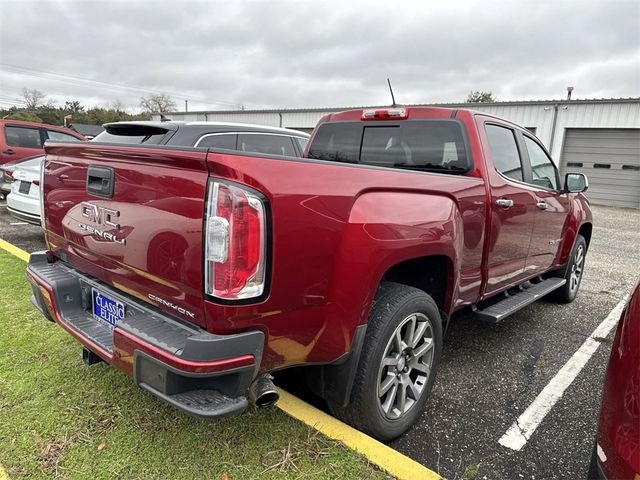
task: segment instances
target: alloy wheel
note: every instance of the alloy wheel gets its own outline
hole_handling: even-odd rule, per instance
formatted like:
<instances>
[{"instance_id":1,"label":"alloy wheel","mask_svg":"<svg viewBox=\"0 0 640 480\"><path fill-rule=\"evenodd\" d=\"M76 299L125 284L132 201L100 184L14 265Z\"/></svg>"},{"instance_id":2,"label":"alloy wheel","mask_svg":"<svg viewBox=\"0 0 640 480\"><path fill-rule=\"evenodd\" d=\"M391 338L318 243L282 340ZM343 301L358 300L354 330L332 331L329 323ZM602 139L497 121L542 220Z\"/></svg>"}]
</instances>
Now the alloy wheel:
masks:
<instances>
[{"instance_id":1,"label":"alloy wheel","mask_svg":"<svg viewBox=\"0 0 640 480\"><path fill-rule=\"evenodd\" d=\"M407 317L397 326L387 344L379 367L377 396L379 405L385 417L391 420L397 419L408 412L417 402L423 394L431 372L435 348L432 325L429 318L421 313L413 313Z\"/></svg>"},{"instance_id":2,"label":"alloy wheel","mask_svg":"<svg viewBox=\"0 0 640 480\"><path fill-rule=\"evenodd\" d=\"M584 256L585 250L583 245L579 245L576 251L573 262L571 268L571 272L569 280L569 287L572 292L578 289L582 273L585 255Z\"/></svg>"}]
</instances>

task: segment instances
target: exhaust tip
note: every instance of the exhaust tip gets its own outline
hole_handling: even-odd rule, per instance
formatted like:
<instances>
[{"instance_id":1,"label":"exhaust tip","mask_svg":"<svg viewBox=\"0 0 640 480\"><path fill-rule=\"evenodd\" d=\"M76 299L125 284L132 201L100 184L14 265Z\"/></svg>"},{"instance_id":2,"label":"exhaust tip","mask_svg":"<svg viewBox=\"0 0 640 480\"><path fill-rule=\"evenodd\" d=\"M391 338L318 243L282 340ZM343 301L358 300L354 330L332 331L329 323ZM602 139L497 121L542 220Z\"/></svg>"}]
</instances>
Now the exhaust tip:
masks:
<instances>
[{"instance_id":1,"label":"exhaust tip","mask_svg":"<svg viewBox=\"0 0 640 480\"><path fill-rule=\"evenodd\" d=\"M258 408L268 408L274 406L279 399L279 395L275 386L272 381L272 377L268 374L258 375L249 388L249 393L252 403Z\"/></svg>"},{"instance_id":2,"label":"exhaust tip","mask_svg":"<svg viewBox=\"0 0 640 480\"><path fill-rule=\"evenodd\" d=\"M255 400L256 407L261 408L267 408L271 407L275 405L279 399L279 395L276 390L272 391L265 392Z\"/></svg>"}]
</instances>

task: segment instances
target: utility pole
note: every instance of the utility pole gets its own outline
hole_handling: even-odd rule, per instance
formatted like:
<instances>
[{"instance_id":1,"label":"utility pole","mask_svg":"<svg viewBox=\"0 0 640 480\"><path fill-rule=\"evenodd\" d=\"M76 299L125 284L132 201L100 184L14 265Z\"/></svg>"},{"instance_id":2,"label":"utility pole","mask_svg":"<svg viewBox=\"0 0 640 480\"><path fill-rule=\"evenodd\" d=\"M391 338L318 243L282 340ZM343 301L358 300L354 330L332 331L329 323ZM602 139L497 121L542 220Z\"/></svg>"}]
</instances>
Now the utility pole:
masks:
<instances>
[{"instance_id":1,"label":"utility pole","mask_svg":"<svg viewBox=\"0 0 640 480\"><path fill-rule=\"evenodd\" d=\"M188 112L188 100L185 99L185 112Z\"/></svg>"}]
</instances>

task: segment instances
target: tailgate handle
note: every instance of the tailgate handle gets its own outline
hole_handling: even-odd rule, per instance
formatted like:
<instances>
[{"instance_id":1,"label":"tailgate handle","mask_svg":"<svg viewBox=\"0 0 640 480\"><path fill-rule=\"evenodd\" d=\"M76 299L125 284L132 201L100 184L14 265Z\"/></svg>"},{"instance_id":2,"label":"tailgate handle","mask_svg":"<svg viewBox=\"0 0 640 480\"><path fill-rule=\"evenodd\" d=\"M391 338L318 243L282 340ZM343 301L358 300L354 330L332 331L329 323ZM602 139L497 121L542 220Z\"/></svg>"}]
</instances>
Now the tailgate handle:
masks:
<instances>
[{"instance_id":1,"label":"tailgate handle","mask_svg":"<svg viewBox=\"0 0 640 480\"><path fill-rule=\"evenodd\" d=\"M100 166L88 166L86 189L90 194L102 197L109 198L113 196L115 177L113 168Z\"/></svg>"}]
</instances>

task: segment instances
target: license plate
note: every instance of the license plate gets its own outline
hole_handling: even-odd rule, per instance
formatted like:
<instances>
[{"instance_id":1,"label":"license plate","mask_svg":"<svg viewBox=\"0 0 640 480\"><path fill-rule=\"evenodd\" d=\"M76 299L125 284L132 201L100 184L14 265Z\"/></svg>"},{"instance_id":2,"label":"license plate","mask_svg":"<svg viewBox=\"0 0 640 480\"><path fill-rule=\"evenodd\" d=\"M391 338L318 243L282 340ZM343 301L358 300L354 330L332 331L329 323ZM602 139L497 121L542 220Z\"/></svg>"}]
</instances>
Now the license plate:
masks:
<instances>
[{"instance_id":1,"label":"license plate","mask_svg":"<svg viewBox=\"0 0 640 480\"><path fill-rule=\"evenodd\" d=\"M118 322L124 319L125 315L125 308L124 304L110 297L104 293L96 289L92 288L92 294L93 314L95 318L105 322L110 328L115 328Z\"/></svg>"},{"instance_id":2,"label":"license plate","mask_svg":"<svg viewBox=\"0 0 640 480\"><path fill-rule=\"evenodd\" d=\"M30 190L31 184L31 182L23 181L21 181L19 187L19 193L28 194Z\"/></svg>"}]
</instances>

